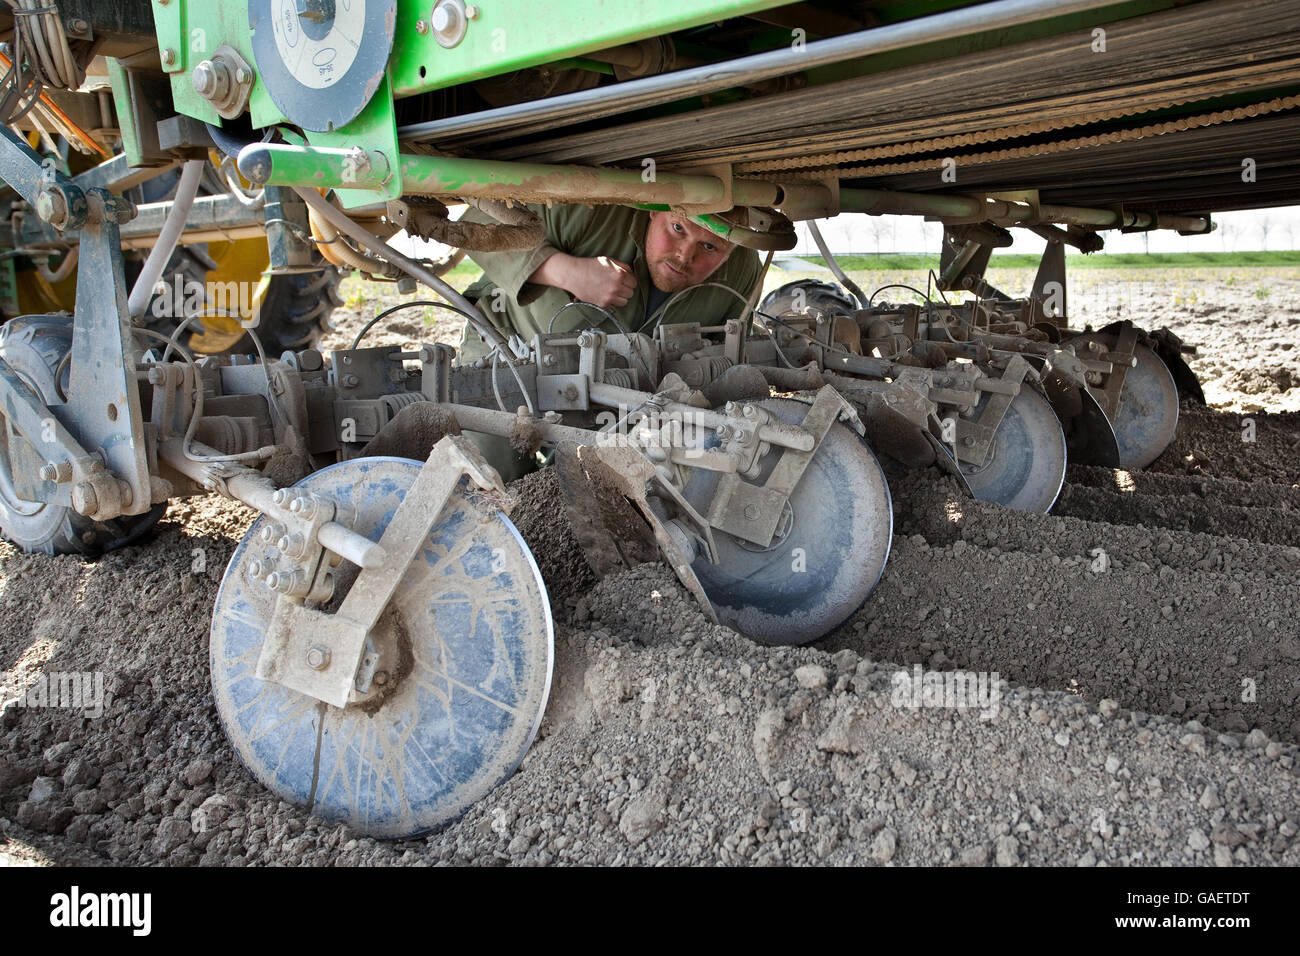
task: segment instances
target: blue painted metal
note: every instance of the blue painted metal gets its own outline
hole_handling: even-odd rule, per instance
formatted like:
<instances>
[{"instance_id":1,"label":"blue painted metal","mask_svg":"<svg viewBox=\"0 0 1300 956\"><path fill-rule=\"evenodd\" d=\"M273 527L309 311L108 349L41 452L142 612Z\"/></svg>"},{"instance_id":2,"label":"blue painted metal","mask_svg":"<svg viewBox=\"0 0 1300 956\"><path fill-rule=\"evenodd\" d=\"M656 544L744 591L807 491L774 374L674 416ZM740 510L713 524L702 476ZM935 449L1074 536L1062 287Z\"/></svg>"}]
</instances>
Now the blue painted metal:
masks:
<instances>
[{"instance_id":1,"label":"blue painted metal","mask_svg":"<svg viewBox=\"0 0 1300 956\"><path fill-rule=\"evenodd\" d=\"M1147 468L1172 441L1176 432L1179 408L1177 387L1167 366L1149 347L1138 345L1134 350L1137 365L1127 371L1113 423L1118 446L1120 467L1127 469Z\"/></svg>"},{"instance_id":2,"label":"blue painted metal","mask_svg":"<svg viewBox=\"0 0 1300 956\"><path fill-rule=\"evenodd\" d=\"M282 798L321 817L385 839L413 836L451 821L514 772L536 734L549 692L553 657L553 630L547 594L532 554L505 515L472 500L463 482L435 522L421 556L409 567L372 636L388 650L378 665L392 674L379 707L353 705L341 710L254 675L276 594L246 574L249 560L267 549L257 539L266 518L257 520L233 555L216 602L211 635L210 658L214 695L220 719L241 760L261 783ZM398 458L363 458L337 464L314 473L296 486L346 502L356 510L355 530L378 541L419 470L420 463Z\"/></svg>"},{"instance_id":3,"label":"blue painted metal","mask_svg":"<svg viewBox=\"0 0 1300 956\"><path fill-rule=\"evenodd\" d=\"M989 460L982 466L961 465L962 474L973 496L981 500L994 502L1012 509L1044 514L1048 512L1058 496L1063 485L1066 463L1066 444L1060 423L1048 400L1027 384L1022 384L1019 392L1009 405L994 437ZM986 392L972 419L977 420L991 396Z\"/></svg>"},{"instance_id":4,"label":"blue painted metal","mask_svg":"<svg viewBox=\"0 0 1300 956\"><path fill-rule=\"evenodd\" d=\"M691 565L721 622L738 630L751 639L766 644L805 644L832 631L863 604L881 578L891 544L893 514L889 489L876 458L866 442L841 424L833 424L790 497L794 523L788 534L768 549L758 549L724 533L715 533L719 561L715 565L702 555ZM706 511L718 474L696 469L683 494L699 510ZM786 424L801 424L809 406L793 400L771 399L756 403ZM762 484L781 455L775 451L767 456L764 472L752 481ZM710 435L703 447L718 447L717 436Z\"/></svg>"}]
</instances>

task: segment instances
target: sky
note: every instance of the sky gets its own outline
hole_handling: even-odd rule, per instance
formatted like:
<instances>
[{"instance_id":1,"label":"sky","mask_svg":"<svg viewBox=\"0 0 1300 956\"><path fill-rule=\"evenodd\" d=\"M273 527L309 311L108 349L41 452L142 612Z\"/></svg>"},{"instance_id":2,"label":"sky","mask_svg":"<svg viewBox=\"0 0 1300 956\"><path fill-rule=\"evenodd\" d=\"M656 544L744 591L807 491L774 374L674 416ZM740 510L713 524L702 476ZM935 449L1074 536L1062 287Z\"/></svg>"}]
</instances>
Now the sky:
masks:
<instances>
[{"instance_id":1,"label":"sky","mask_svg":"<svg viewBox=\"0 0 1300 956\"><path fill-rule=\"evenodd\" d=\"M1145 234L1124 234L1113 230L1100 233L1105 242L1104 252L1209 252L1300 249L1300 205L1274 209L1224 213L1213 216L1219 228L1209 235L1184 237L1171 230L1161 230ZM819 223L822 234L832 251L837 254L887 252L937 252L942 226L914 216L871 216L845 214ZM1015 228L1010 231L1015 239L1013 247L999 252L1041 253L1046 242L1025 228ZM818 254L805 226L796 223L800 243L793 252Z\"/></svg>"}]
</instances>

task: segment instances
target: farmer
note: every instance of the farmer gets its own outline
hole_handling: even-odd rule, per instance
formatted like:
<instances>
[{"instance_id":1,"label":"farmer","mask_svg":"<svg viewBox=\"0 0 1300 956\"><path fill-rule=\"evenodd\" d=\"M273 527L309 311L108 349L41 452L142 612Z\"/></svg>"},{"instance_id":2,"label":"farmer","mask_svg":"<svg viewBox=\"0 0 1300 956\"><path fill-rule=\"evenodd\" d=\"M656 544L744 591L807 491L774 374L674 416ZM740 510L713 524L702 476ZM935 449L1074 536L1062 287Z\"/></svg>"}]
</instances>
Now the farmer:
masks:
<instances>
[{"instance_id":1,"label":"farmer","mask_svg":"<svg viewBox=\"0 0 1300 956\"><path fill-rule=\"evenodd\" d=\"M712 326L741 315L763 272L757 250L791 249L797 240L790 220L768 208L736 207L724 213L689 216L670 211L644 211L622 206L530 206L544 221L546 240L531 250L468 254L484 271L484 276L464 293L507 338L516 336L527 345L537 333L589 328L651 334L657 323L693 321ZM459 363L471 363L491 353L482 338L467 323L458 356ZM527 462L517 461L521 469L504 468L501 454L488 455L507 481L529 469ZM579 305L564 309L569 302L587 302L611 312L617 325L595 308ZM471 221L491 222L485 215L471 208L465 218ZM668 299L687 288L695 290L677 298L667 310ZM720 283L724 289L702 283Z\"/></svg>"}]
</instances>

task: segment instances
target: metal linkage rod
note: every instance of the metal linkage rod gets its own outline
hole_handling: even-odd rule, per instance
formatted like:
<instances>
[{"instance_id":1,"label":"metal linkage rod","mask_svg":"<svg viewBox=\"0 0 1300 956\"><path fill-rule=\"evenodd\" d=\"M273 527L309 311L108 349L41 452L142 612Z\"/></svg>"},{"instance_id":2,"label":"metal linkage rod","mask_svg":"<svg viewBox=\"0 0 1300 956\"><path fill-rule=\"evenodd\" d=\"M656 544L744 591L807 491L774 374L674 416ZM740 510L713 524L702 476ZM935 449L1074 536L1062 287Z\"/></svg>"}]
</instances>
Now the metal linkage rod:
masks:
<instances>
[{"instance_id":1,"label":"metal linkage rod","mask_svg":"<svg viewBox=\"0 0 1300 956\"><path fill-rule=\"evenodd\" d=\"M318 539L321 545L362 568L379 567L385 562L384 549L377 543L337 522L327 522L319 528ZM275 515L279 509L273 499L276 488L271 479L250 468L229 464L224 467L230 473L224 480L225 489L230 496L265 514ZM192 460L184 454L182 438L170 438L161 443L158 455L175 469L201 485L210 481L210 465ZM195 441L190 441L190 450L202 457L220 456L218 451Z\"/></svg>"}]
</instances>

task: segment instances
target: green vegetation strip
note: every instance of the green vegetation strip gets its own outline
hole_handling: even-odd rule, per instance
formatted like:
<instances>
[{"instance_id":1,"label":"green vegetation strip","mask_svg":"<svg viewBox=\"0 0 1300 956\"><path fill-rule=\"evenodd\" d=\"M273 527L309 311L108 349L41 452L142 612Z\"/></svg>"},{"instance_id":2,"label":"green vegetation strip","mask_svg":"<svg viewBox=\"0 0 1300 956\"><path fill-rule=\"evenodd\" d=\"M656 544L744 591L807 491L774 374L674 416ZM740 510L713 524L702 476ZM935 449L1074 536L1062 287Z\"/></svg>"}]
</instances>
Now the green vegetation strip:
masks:
<instances>
[{"instance_id":1,"label":"green vegetation strip","mask_svg":"<svg viewBox=\"0 0 1300 956\"><path fill-rule=\"evenodd\" d=\"M1067 255L1067 268L1077 269L1292 266L1300 265L1300 250L1282 251L1096 254L1092 255ZM836 258L842 268L851 271L925 270L939 268L939 256L919 254L840 255ZM990 260L989 269L1037 268L1040 257L1032 254L996 254ZM799 256L810 263L825 265L822 256Z\"/></svg>"}]
</instances>

